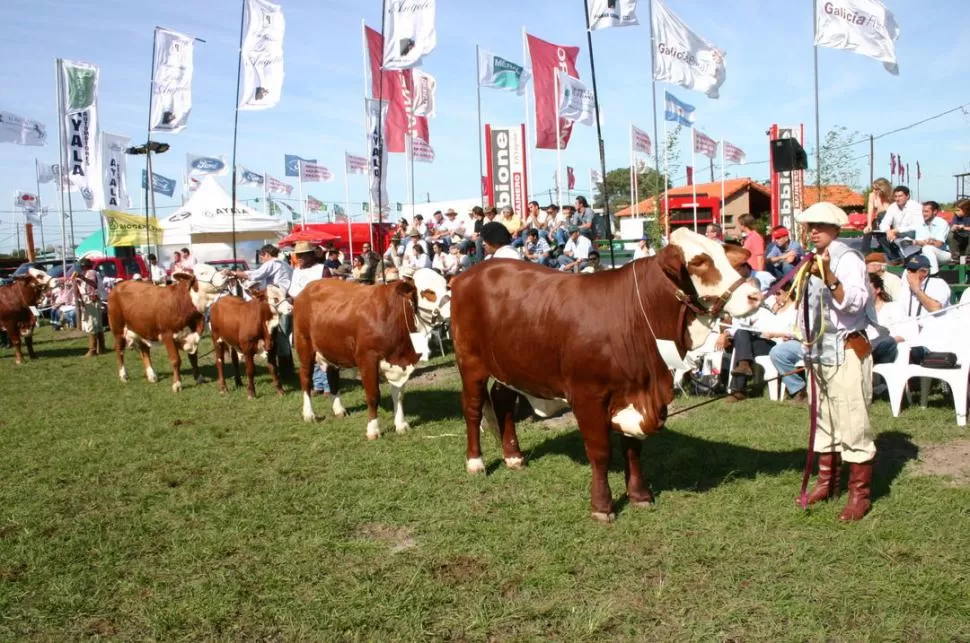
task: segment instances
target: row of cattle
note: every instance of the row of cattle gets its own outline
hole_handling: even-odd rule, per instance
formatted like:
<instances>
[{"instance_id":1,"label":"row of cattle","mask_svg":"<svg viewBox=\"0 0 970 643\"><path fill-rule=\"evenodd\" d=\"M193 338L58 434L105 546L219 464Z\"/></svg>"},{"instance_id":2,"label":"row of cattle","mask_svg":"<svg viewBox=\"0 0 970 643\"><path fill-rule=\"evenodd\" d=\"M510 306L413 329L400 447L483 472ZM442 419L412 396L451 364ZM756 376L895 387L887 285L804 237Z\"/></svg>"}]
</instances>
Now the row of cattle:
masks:
<instances>
[{"instance_id":1,"label":"row of cattle","mask_svg":"<svg viewBox=\"0 0 970 643\"><path fill-rule=\"evenodd\" d=\"M658 348L658 341L672 341L681 355L703 343L722 311L739 318L753 313L761 304L761 293L739 275L736 268L748 260L748 252L681 229L671 235L670 244L654 257L635 261L617 270L577 276L520 261L495 259L475 266L450 281L450 291L434 271L418 271L412 279L385 285L367 286L329 279L312 282L293 302L294 342L300 362L303 420L316 420L311 403L311 372L314 362L326 368L332 391L334 415L346 414L339 397L339 369L357 368L368 406L367 438L376 439L380 434L377 417L380 377L390 382L396 431L407 431L403 408L403 387L420 357L411 339L450 317L456 361L462 382L461 405L466 425L466 468L469 473L484 473L480 439L482 425L493 429L500 441L506 466L517 470L524 465L514 422L515 399L520 394L540 409L542 400L558 400L573 408L592 468L591 506L594 519L613 521L612 495L607 479L611 430L623 435L627 494L633 506L653 503L653 496L640 471L641 439L662 429L673 394L672 375ZM223 288L218 279L187 275L170 288L134 282L120 284L109 297L109 314L122 379L127 379L123 359L125 345L139 347L149 380L155 381L147 349L152 341L163 341L169 353L176 391L180 389L178 347L188 350L194 376L199 377L196 350L203 327L203 312ZM236 349L247 356L247 370L252 373L250 354L264 348L272 354L272 325L279 319L281 297L270 292L264 299L247 302L224 296L211 307L212 332L222 387L222 348Z\"/></svg>"}]
</instances>

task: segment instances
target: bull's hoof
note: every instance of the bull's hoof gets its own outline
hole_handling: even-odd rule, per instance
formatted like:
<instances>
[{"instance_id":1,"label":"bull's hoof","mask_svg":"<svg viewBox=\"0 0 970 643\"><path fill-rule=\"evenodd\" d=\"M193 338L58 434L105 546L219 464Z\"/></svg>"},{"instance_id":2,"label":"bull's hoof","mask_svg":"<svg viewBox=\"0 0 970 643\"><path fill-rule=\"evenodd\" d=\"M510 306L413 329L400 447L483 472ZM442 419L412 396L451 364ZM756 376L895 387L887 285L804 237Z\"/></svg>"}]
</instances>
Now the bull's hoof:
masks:
<instances>
[{"instance_id":1,"label":"bull's hoof","mask_svg":"<svg viewBox=\"0 0 970 643\"><path fill-rule=\"evenodd\" d=\"M180 381L178 381L173 383L171 387L174 394L175 393L179 393L182 389L182 385Z\"/></svg>"},{"instance_id":2,"label":"bull's hoof","mask_svg":"<svg viewBox=\"0 0 970 643\"><path fill-rule=\"evenodd\" d=\"M368 441L373 441L378 439L382 436L379 427L378 421L376 418L369 421L366 428L366 436Z\"/></svg>"},{"instance_id":3,"label":"bull's hoof","mask_svg":"<svg viewBox=\"0 0 970 643\"><path fill-rule=\"evenodd\" d=\"M525 461L523 457L511 457L509 458L505 458L505 464L507 468L511 470L518 471L525 469Z\"/></svg>"},{"instance_id":4,"label":"bull's hoof","mask_svg":"<svg viewBox=\"0 0 970 643\"><path fill-rule=\"evenodd\" d=\"M227 387L225 387L224 385L219 387L219 393L225 395L223 394L227 394L228 390Z\"/></svg>"},{"instance_id":5,"label":"bull's hoof","mask_svg":"<svg viewBox=\"0 0 970 643\"><path fill-rule=\"evenodd\" d=\"M598 522L605 524L609 524L614 522L616 517L614 512L605 513L607 512L595 512L595 511L591 513L592 518Z\"/></svg>"},{"instance_id":6,"label":"bull's hoof","mask_svg":"<svg viewBox=\"0 0 970 643\"><path fill-rule=\"evenodd\" d=\"M276 390L276 395L279 397L283 397L284 395L284 390L280 388Z\"/></svg>"},{"instance_id":7,"label":"bull's hoof","mask_svg":"<svg viewBox=\"0 0 970 643\"><path fill-rule=\"evenodd\" d=\"M400 434L407 433L410 429L410 425L406 422L400 425L396 425L395 429L396 433Z\"/></svg>"},{"instance_id":8,"label":"bull's hoof","mask_svg":"<svg viewBox=\"0 0 970 643\"><path fill-rule=\"evenodd\" d=\"M21 360L16 360L15 358L15 365L23 365L24 362Z\"/></svg>"},{"instance_id":9,"label":"bull's hoof","mask_svg":"<svg viewBox=\"0 0 970 643\"><path fill-rule=\"evenodd\" d=\"M303 421L309 423L313 423L317 421L317 417L312 413L308 414L304 413L302 416Z\"/></svg>"},{"instance_id":10,"label":"bull's hoof","mask_svg":"<svg viewBox=\"0 0 970 643\"><path fill-rule=\"evenodd\" d=\"M482 458L474 458L466 460L466 469L467 473L472 474L484 474L486 470L484 463Z\"/></svg>"},{"instance_id":11,"label":"bull's hoof","mask_svg":"<svg viewBox=\"0 0 970 643\"><path fill-rule=\"evenodd\" d=\"M373 433L369 432L366 435L366 439L369 441L374 441L378 440L381 436L380 432L378 431Z\"/></svg>"},{"instance_id":12,"label":"bull's hoof","mask_svg":"<svg viewBox=\"0 0 970 643\"><path fill-rule=\"evenodd\" d=\"M119 369L119 376L120 380L124 383L126 383L129 381L129 377L127 371L125 367L123 367Z\"/></svg>"},{"instance_id":13,"label":"bull's hoof","mask_svg":"<svg viewBox=\"0 0 970 643\"><path fill-rule=\"evenodd\" d=\"M146 371L146 379L151 383L157 383L158 380L157 375L153 368L149 367Z\"/></svg>"},{"instance_id":14,"label":"bull's hoof","mask_svg":"<svg viewBox=\"0 0 970 643\"><path fill-rule=\"evenodd\" d=\"M632 507L638 508L651 509L655 507L655 501L642 499L638 500L631 498L629 502Z\"/></svg>"},{"instance_id":15,"label":"bull's hoof","mask_svg":"<svg viewBox=\"0 0 970 643\"><path fill-rule=\"evenodd\" d=\"M247 399L250 400L254 400L257 398L256 397L255 393L251 392L247 392Z\"/></svg>"}]
</instances>

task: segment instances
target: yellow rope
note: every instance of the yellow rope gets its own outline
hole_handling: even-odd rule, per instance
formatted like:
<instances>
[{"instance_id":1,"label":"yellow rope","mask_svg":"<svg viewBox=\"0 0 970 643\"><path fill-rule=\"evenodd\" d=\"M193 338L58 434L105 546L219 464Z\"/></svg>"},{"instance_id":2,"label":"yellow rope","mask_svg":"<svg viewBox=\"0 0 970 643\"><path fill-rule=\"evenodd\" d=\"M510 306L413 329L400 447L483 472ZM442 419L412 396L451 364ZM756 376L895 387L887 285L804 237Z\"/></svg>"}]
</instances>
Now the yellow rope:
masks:
<instances>
[{"instance_id":1,"label":"yellow rope","mask_svg":"<svg viewBox=\"0 0 970 643\"><path fill-rule=\"evenodd\" d=\"M789 293L796 305L796 311L802 304L802 298L808 296L809 285L811 274L812 262L808 261L801 267L793 280ZM819 313L819 330L817 336L810 338L802 335L800 321L795 326L794 332L795 338L805 344L815 345L825 333L826 315L823 308ZM819 275L823 275L823 258L819 255L815 255L814 259ZM810 332L810 328L805 328L806 333Z\"/></svg>"}]
</instances>

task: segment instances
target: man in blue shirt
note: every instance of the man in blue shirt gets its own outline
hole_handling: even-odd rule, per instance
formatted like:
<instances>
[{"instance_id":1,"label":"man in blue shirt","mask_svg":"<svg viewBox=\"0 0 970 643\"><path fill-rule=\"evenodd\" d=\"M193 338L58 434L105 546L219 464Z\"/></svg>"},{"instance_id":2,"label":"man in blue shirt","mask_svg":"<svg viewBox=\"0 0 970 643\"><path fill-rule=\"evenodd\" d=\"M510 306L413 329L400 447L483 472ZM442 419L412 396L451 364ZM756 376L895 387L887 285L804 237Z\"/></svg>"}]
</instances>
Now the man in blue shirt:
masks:
<instances>
[{"instance_id":1,"label":"man in blue shirt","mask_svg":"<svg viewBox=\"0 0 970 643\"><path fill-rule=\"evenodd\" d=\"M940 205L934 201L926 201L922 207L923 223L915 228L915 237L911 245L929 259L930 265L930 275L938 274L940 264L945 264L951 262L951 255L947 242L950 230L949 224L939 215Z\"/></svg>"},{"instance_id":2,"label":"man in blue shirt","mask_svg":"<svg viewBox=\"0 0 970 643\"><path fill-rule=\"evenodd\" d=\"M789 232L784 226L776 226L771 233L772 242L765 253L766 270L776 278L780 278L792 271L804 255L804 251L798 243L791 240Z\"/></svg>"}]
</instances>

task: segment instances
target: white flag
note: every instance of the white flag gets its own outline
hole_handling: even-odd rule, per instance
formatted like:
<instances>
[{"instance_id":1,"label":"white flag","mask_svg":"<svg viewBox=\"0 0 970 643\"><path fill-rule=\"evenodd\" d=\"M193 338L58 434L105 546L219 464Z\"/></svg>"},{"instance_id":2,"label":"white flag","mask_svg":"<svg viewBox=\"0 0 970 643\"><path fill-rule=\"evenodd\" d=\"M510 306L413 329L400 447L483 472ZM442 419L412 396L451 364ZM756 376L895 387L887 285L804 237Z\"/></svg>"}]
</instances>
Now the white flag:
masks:
<instances>
[{"instance_id":1,"label":"white flag","mask_svg":"<svg viewBox=\"0 0 970 643\"><path fill-rule=\"evenodd\" d=\"M380 144L381 135L380 124L386 122L387 102L365 98L370 151L369 170L370 182L370 199L373 206L372 211L376 212L377 205L382 203L385 211L390 211L387 190L386 174L387 162L387 147Z\"/></svg>"},{"instance_id":2,"label":"white flag","mask_svg":"<svg viewBox=\"0 0 970 643\"><path fill-rule=\"evenodd\" d=\"M103 184L104 208L115 210L122 210L131 208L131 202L126 183L126 150L130 141L130 137L104 133L102 145L103 155Z\"/></svg>"},{"instance_id":3,"label":"white flag","mask_svg":"<svg viewBox=\"0 0 970 643\"><path fill-rule=\"evenodd\" d=\"M245 0L244 9L244 31L245 35L242 48L243 84L240 95L239 110L261 110L276 106L281 96L284 77L283 43L285 28L285 22L281 6L265 0Z\"/></svg>"},{"instance_id":4,"label":"white flag","mask_svg":"<svg viewBox=\"0 0 970 643\"><path fill-rule=\"evenodd\" d=\"M186 127L192 104L191 89L193 69L194 38L160 27L155 29L155 55L153 72L150 125L150 132L179 133Z\"/></svg>"},{"instance_id":5,"label":"white flag","mask_svg":"<svg viewBox=\"0 0 970 643\"><path fill-rule=\"evenodd\" d=\"M203 177L207 175L211 175L224 176L229 174L228 162L225 156L210 157L187 154L187 175L190 177Z\"/></svg>"},{"instance_id":6,"label":"white flag","mask_svg":"<svg viewBox=\"0 0 970 643\"><path fill-rule=\"evenodd\" d=\"M637 0L589 0L589 18L590 30L612 27L621 27L638 25L639 23L635 14Z\"/></svg>"},{"instance_id":7,"label":"white flag","mask_svg":"<svg viewBox=\"0 0 970 643\"><path fill-rule=\"evenodd\" d=\"M349 174L368 174L369 163L367 158L350 154L345 151L346 173Z\"/></svg>"},{"instance_id":8,"label":"white flag","mask_svg":"<svg viewBox=\"0 0 970 643\"><path fill-rule=\"evenodd\" d=\"M435 154L433 149L429 144L419 137L414 137L412 140L412 154L414 161L428 163L434 162Z\"/></svg>"},{"instance_id":9,"label":"white flag","mask_svg":"<svg viewBox=\"0 0 970 643\"><path fill-rule=\"evenodd\" d=\"M272 193L280 193L290 195L294 188L290 185L278 179L267 174L265 175L266 185L266 191Z\"/></svg>"},{"instance_id":10,"label":"white flag","mask_svg":"<svg viewBox=\"0 0 970 643\"><path fill-rule=\"evenodd\" d=\"M636 152L640 152L649 155L653 154L652 142L649 134L633 125L631 125L631 141L632 149Z\"/></svg>"},{"instance_id":11,"label":"white flag","mask_svg":"<svg viewBox=\"0 0 970 643\"><path fill-rule=\"evenodd\" d=\"M559 70L558 75L559 97L559 117L590 126L595 125L595 106L593 90L589 89L578 79L574 78Z\"/></svg>"},{"instance_id":12,"label":"white flag","mask_svg":"<svg viewBox=\"0 0 970 643\"><path fill-rule=\"evenodd\" d=\"M654 4L652 31L656 49L653 53L653 74L656 81L664 81L690 89L703 92L710 98L718 98L720 86L726 78L726 67L725 54L712 44L689 29L686 24L659 0L652 0Z\"/></svg>"},{"instance_id":13,"label":"white flag","mask_svg":"<svg viewBox=\"0 0 970 643\"><path fill-rule=\"evenodd\" d=\"M65 174L70 184L80 192L88 209L97 210L102 208L101 161L101 139L98 121L98 108L97 101L99 77L99 69L91 64L62 60L59 78L61 84L59 112L65 122L66 136L64 141L67 163Z\"/></svg>"},{"instance_id":14,"label":"white flag","mask_svg":"<svg viewBox=\"0 0 970 643\"><path fill-rule=\"evenodd\" d=\"M436 79L430 74L419 69L412 70L413 86L413 112L415 116L436 117Z\"/></svg>"},{"instance_id":15,"label":"white flag","mask_svg":"<svg viewBox=\"0 0 970 643\"><path fill-rule=\"evenodd\" d=\"M423 57L431 53L436 46L435 9L436 0L394 0L387 4L383 61L384 69L395 70L407 69L419 65Z\"/></svg>"},{"instance_id":16,"label":"white flag","mask_svg":"<svg viewBox=\"0 0 970 643\"><path fill-rule=\"evenodd\" d=\"M37 180L38 183L49 183L54 181L57 165L46 164L42 164L37 160L35 158L35 164Z\"/></svg>"},{"instance_id":17,"label":"white flag","mask_svg":"<svg viewBox=\"0 0 970 643\"><path fill-rule=\"evenodd\" d=\"M2 111L0 115L0 142L12 143L21 145L40 146L45 145L47 136L45 126L39 122L27 119L8 112Z\"/></svg>"},{"instance_id":18,"label":"white flag","mask_svg":"<svg viewBox=\"0 0 970 643\"><path fill-rule=\"evenodd\" d=\"M891 12L880 0L828 0L817 4L815 45L828 48L848 50L883 62L887 71L894 75L898 75L898 67L896 63L895 42L899 36L899 29Z\"/></svg>"}]
</instances>

